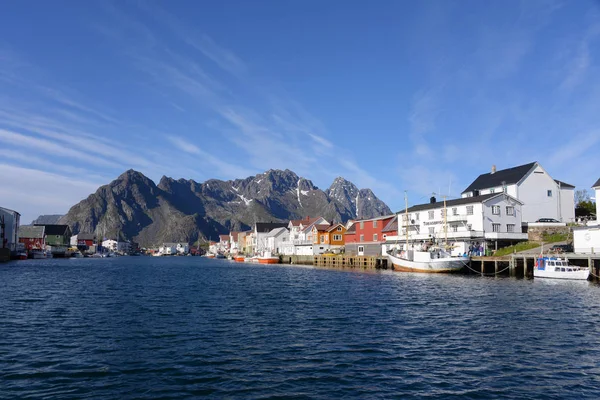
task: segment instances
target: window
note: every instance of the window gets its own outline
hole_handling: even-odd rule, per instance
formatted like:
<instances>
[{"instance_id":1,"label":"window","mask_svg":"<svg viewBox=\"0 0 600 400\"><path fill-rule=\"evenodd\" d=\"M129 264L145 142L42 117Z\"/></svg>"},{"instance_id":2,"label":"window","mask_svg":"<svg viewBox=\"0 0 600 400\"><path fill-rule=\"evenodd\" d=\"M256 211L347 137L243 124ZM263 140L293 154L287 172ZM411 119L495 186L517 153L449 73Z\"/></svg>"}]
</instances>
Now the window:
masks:
<instances>
[{"instance_id":1,"label":"window","mask_svg":"<svg viewBox=\"0 0 600 400\"><path fill-rule=\"evenodd\" d=\"M364 229L364 222L360 222L360 228L361 230Z\"/></svg>"},{"instance_id":2,"label":"window","mask_svg":"<svg viewBox=\"0 0 600 400\"><path fill-rule=\"evenodd\" d=\"M378 234L373 234L373 241L378 241Z\"/></svg>"},{"instance_id":3,"label":"window","mask_svg":"<svg viewBox=\"0 0 600 400\"><path fill-rule=\"evenodd\" d=\"M547 197L552 197L552 190L547 190Z\"/></svg>"},{"instance_id":4,"label":"window","mask_svg":"<svg viewBox=\"0 0 600 400\"><path fill-rule=\"evenodd\" d=\"M452 228L453 232L457 232L458 231L458 227L457 225L453 225Z\"/></svg>"},{"instance_id":5,"label":"window","mask_svg":"<svg viewBox=\"0 0 600 400\"><path fill-rule=\"evenodd\" d=\"M373 228L377 228L377 221L375 221L377 220L373 221Z\"/></svg>"},{"instance_id":6,"label":"window","mask_svg":"<svg viewBox=\"0 0 600 400\"><path fill-rule=\"evenodd\" d=\"M325 241L325 235L321 235L320 238L321 243L324 243Z\"/></svg>"},{"instance_id":7,"label":"window","mask_svg":"<svg viewBox=\"0 0 600 400\"><path fill-rule=\"evenodd\" d=\"M500 224L495 223L493 224L492 225L492 231L495 232L500 232Z\"/></svg>"},{"instance_id":8,"label":"window","mask_svg":"<svg viewBox=\"0 0 600 400\"><path fill-rule=\"evenodd\" d=\"M452 215L454 215L454 216L458 215L458 210L455 206L455 208L452 208Z\"/></svg>"},{"instance_id":9,"label":"window","mask_svg":"<svg viewBox=\"0 0 600 400\"><path fill-rule=\"evenodd\" d=\"M506 206L506 215L513 216L514 214L514 207L512 206Z\"/></svg>"},{"instance_id":10,"label":"window","mask_svg":"<svg viewBox=\"0 0 600 400\"><path fill-rule=\"evenodd\" d=\"M432 235L435 233L435 228L433 227L429 227L429 234Z\"/></svg>"},{"instance_id":11,"label":"window","mask_svg":"<svg viewBox=\"0 0 600 400\"><path fill-rule=\"evenodd\" d=\"M503 188L503 192L506 193L507 193L507 188L505 185Z\"/></svg>"},{"instance_id":12,"label":"window","mask_svg":"<svg viewBox=\"0 0 600 400\"><path fill-rule=\"evenodd\" d=\"M496 205L493 205L492 208L492 214L495 215L500 215L500 206Z\"/></svg>"},{"instance_id":13,"label":"window","mask_svg":"<svg viewBox=\"0 0 600 400\"><path fill-rule=\"evenodd\" d=\"M507 224L507 232L512 232L510 233L514 232L514 228L516 226L513 224Z\"/></svg>"},{"instance_id":14,"label":"window","mask_svg":"<svg viewBox=\"0 0 600 400\"><path fill-rule=\"evenodd\" d=\"M466 209L467 211L467 215L473 215L473 206L467 206Z\"/></svg>"},{"instance_id":15,"label":"window","mask_svg":"<svg viewBox=\"0 0 600 400\"><path fill-rule=\"evenodd\" d=\"M360 236L360 242L364 242L364 236L362 233Z\"/></svg>"},{"instance_id":16,"label":"window","mask_svg":"<svg viewBox=\"0 0 600 400\"><path fill-rule=\"evenodd\" d=\"M471 224L467 224L466 226L468 231L471 231L472 229L472 225Z\"/></svg>"},{"instance_id":17,"label":"window","mask_svg":"<svg viewBox=\"0 0 600 400\"><path fill-rule=\"evenodd\" d=\"M385 239L387 238L387 234L383 234L382 236L384 240Z\"/></svg>"},{"instance_id":18,"label":"window","mask_svg":"<svg viewBox=\"0 0 600 400\"><path fill-rule=\"evenodd\" d=\"M416 213L415 216L417 217L414 219L418 221L419 219L419 213Z\"/></svg>"},{"instance_id":19,"label":"window","mask_svg":"<svg viewBox=\"0 0 600 400\"><path fill-rule=\"evenodd\" d=\"M358 246L358 252L360 253L364 253L364 246Z\"/></svg>"},{"instance_id":20,"label":"window","mask_svg":"<svg viewBox=\"0 0 600 400\"><path fill-rule=\"evenodd\" d=\"M336 241L341 241L342 239L342 235L336 234L337 235L333 235L333 240Z\"/></svg>"},{"instance_id":21,"label":"window","mask_svg":"<svg viewBox=\"0 0 600 400\"><path fill-rule=\"evenodd\" d=\"M447 210L443 209L441 211L441 217L443 218L445 217L446 211Z\"/></svg>"},{"instance_id":22,"label":"window","mask_svg":"<svg viewBox=\"0 0 600 400\"><path fill-rule=\"evenodd\" d=\"M338 225L337 231L340 232L342 231L342 227L339 227Z\"/></svg>"},{"instance_id":23,"label":"window","mask_svg":"<svg viewBox=\"0 0 600 400\"><path fill-rule=\"evenodd\" d=\"M490 193L492 194L495 193L495 189L491 188L493 189L490 189Z\"/></svg>"},{"instance_id":24,"label":"window","mask_svg":"<svg viewBox=\"0 0 600 400\"><path fill-rule=\"evenodd\" d=\"M435 219L434 218L434 211L430 211L428 212L429 220Z\"/></svg>"}]
</instances>

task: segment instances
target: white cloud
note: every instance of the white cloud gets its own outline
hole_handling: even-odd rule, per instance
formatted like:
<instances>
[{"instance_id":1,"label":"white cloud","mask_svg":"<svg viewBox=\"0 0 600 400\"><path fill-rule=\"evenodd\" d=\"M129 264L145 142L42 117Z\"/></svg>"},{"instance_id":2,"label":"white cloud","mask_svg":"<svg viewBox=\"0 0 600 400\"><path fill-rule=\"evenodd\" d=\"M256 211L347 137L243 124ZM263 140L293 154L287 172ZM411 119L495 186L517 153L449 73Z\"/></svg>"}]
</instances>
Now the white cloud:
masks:
<instances>
[{"instance_id":1,"label":"white cloud","mask_svg":"<svg viewBox=\"0 0 600 400\"><path fill-rule=\"evenodd\" d=\"M0 129L0 140L11 146L19 147L27 149L33 149L54 156L60 156L69 157L92 164L105 167L123 167L118 164L74 149L64 145L60 145L54 142L17 133L2 129Z\"/></svg>"},{"instance_id":2,"label":"white cloud","mask_svg":"<svg viewBox=\"0 0 600 400\"><path fill-rule=\"evenodd\" d=\"M0 164L0 198L4 201L2 205L19 212L22 216L22 223L28 223L41 214L57 214L66 213L69 208L96 191L100 184L86 179L85 181L66 176L35 169L25 168L4 164Z\"/></svg>"}]
</instances>

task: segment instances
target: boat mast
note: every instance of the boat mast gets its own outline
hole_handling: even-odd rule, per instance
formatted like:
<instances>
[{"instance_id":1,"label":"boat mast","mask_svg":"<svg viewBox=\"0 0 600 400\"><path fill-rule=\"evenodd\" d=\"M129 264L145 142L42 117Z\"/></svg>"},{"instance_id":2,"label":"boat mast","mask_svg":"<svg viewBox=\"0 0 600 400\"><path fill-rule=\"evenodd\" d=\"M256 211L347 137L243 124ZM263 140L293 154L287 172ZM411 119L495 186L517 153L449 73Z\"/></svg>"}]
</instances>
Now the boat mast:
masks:
<instances>
[{"instance_id":1,"label":"boat mast","mask_svg":"<svg viewBox=\"0 0 600 400\"><path fill-rule=\"evenodd\" d=\"M409 224L408 213L408 206L407 197L407 193L405 190L405 220L406 240L406 251L408 251L409 247L408 248L409 238L409 233L408 231L409 227L408 222Z\"/></svg>"},{"instance_id":2,"label":"boat mast","mask_svg":"<svg viewBox=\"0 0 600 400\"><path fill-rule=\"evenodd\" d=\"M443 198L444 202L444 250L448 249L447 248L447 214L446 201L446 197L444 194Z\"/></svg>"}]
</instances>

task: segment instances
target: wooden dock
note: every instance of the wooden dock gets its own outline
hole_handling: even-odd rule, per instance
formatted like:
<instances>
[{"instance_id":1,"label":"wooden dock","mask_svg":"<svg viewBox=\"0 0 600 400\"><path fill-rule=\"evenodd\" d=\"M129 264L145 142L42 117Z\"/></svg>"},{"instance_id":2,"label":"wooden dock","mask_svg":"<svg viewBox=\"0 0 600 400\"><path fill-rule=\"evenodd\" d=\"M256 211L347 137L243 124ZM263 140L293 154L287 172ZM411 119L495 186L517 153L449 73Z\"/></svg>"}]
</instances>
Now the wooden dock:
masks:
<instances>
[{"instance_id":1,"label":"wooden dock","mask_svg":"<svg viewBox=\"0 0 600 400\"><path fill-rule=\"evenodd\" d=\"M508 256L498 257L473 257L463 270L464 274L477 274L483 276L506 276L518 278L533 278L533 270L535 266L535 261L538 255L528 254L513 254ZM287 264L299 264L330 268L351 268L368 270L385 269L389 269L387 257L379 256L320 255L314 256L281 256L281 262ZM571 264L590 268L590 280L600 281L600 254L582 254L568 253L559 256L568 259Z\"/></svg>"}]
</instances>

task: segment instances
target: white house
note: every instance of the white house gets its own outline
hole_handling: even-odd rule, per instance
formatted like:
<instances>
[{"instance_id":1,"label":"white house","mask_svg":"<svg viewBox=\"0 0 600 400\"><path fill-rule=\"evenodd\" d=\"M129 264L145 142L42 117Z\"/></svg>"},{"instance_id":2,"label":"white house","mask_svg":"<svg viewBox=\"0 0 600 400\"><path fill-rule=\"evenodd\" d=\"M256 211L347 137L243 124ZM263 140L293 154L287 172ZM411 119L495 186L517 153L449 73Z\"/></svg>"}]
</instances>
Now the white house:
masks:
<instances>
[{"instance_id":1,"label":"white house","mask_svg":"<svg viewBox=\"0 0 600 400\"><path fill-rule=\"evenodd\" d=\"M0 207L0 248L8 248L11 252L15 252L17 250L17 246L19 242L19 235L20 215L18 212L5 208Z\"/></svg>"},{"instance_id":2,"label":"white house","mask_svg":"<svg viewBox=\"0 0 600 400\"><path fill-rule=\"evenodd\" d=\"M490 173L482 174L462 192L462 197L468 197L503 192L517 199L522 202L523 222L534 222L541 218L552 218L566 223L575 221L574 186L554 179L537 162L497 171L493 165Z\"/></svg>"},{"instance_id":3,"label":"white house","mask_svg":"<svg viewBox=\"0 0 600 400\"><path fill-rule=\"evenodd\" d=\"M116 252L118 248L118 241L112 239L109 239L102 241L102 247L110 251Z\"/></svg>"},{"instance_id":4,"label":"white house","mask_svg":"<svg viewBox=\"0 0 600 400\"><path fill-rule=\"evenodd\" d=\"M324 217L314 217L316 218L306 217L307 218L296 220L291 220L288 225L288 229L290 233L288 241L282 243L282 254L287 255L313 255L313 241L312 226L319 224L325 224L329 225L329 223Z\"/></svg>"},{"instance_id":5,"label":"white house","mask_svg":"<svg viewBox=\"0 0 600 400\"><path fill-rule=\"evenodd\" d=\"M252 244L253 252L257 253L261 253L268 249L267 246L267 238L269 233L273 230L277 228L284 228L289 224L285 223L274 223L270 222L268 223L259 222L255 223L252 240Z\"/></svg>"},{"instance_id":6,"label":"white house","mask_svg":"<svg viewBox=\"0 0 600 400\"><path fill-rule=\"evenodd\" d=\"M189 245L186 243L163 243L163 245L159 248L159 252L161 255L165 255L188 254L189 252Z\"/></svg>"},{"instance_id":7,"label":"white house","mask_svg":"<svg viewBox=\"0 0 600 400\"><path fill-rule=\"evenodd\" d=\"M239 237L240 232L235 232L233 231L229 233L229 250L231 254L237 254L239 251L238 243Z\"/></svg>"},{"instance_id":8,"label":"white house","mask_svg":"<svg viewBox=\"0 0 600 400\"><path fill-rule=\"evenodd\" d=\"M453 255L458 255L468 251L470 245L481 245L486 248L497 248L498 244L504 245L513 242L527 240L527 233L522 233L522 203L510 195L502 193L490 193L473 197L467 197L445 201L436 201L435 197L431 198L430 203L416 205L398 213L397 218L390 221L383 231L387 234L383 249L384 253L392 247L401 247L407 240L407 228L409 243L426 242L442 243L446 242L454 246Z\"/></svg>"},{"instance_id":9,"label":"white house","mask_svg":"<svg viewBox=\"0 0 600 400\"><path fill-rule=\"evenodd\" d=\"M289 230L285 227L279 227L281 228L276 228L272 230L267 234L266 239L266 248L265 250L269 251L273 254L282 254L283 247L282 244L284 242L289 241Z\"/></svg>"},{"instance_id":10,"label":"white house","mask_svg":"<svg viewBox=\"0 0 600 400\"><path fill-rule=\"evenodd\" d=\"M579 253L596 253L600 252L600 178L593 185L592 187L595 191L596 213L596 220L588 222L586 226L573 228L573 240L574 252Z\"/></svg>"}]
</instances>

